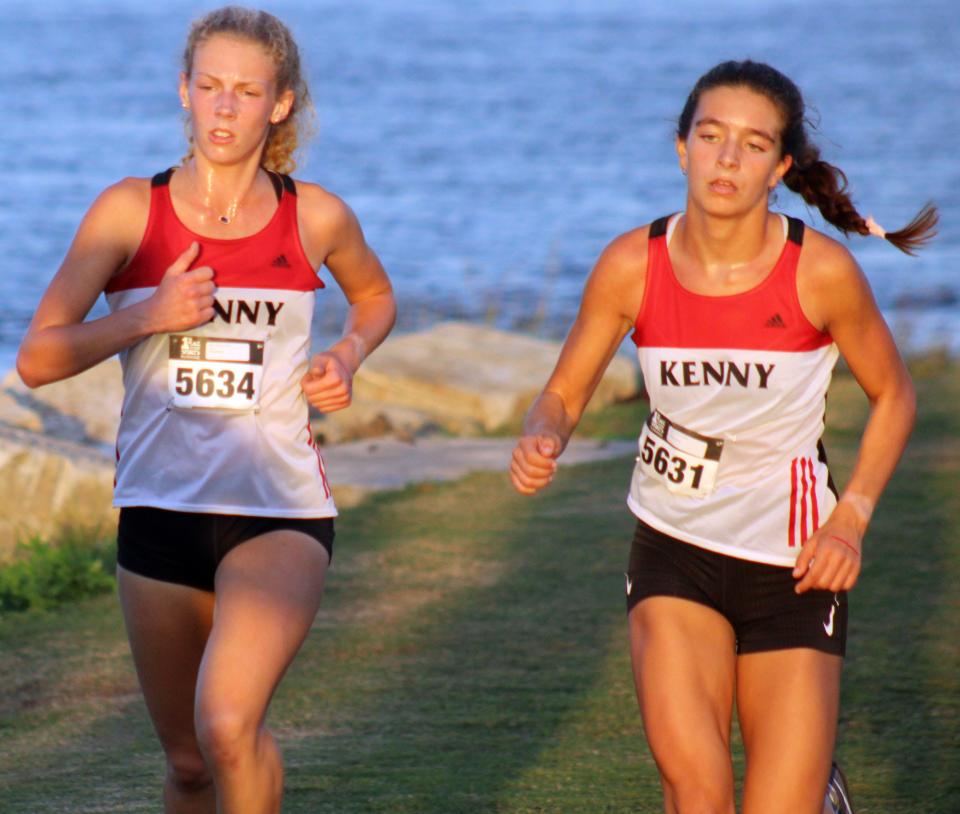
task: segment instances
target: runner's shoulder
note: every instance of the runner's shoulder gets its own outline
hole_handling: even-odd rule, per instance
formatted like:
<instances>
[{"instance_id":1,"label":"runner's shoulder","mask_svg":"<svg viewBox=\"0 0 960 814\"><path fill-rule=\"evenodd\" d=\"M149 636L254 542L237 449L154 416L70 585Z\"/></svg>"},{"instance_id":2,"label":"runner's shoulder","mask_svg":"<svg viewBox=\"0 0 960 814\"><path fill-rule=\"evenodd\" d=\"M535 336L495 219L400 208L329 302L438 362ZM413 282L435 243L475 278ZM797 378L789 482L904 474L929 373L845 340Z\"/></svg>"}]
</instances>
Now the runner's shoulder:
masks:
<instances>
[{"instance_id":1,"label":"runner's shoulder","mask_svg":"<svg viewBox=\"0 0 960 814\"><path fill-rule=\"evenodd\" d=\"M803 249L798 265L798 275L800 282L814 290L834 290L838 286L858 284L864 277L859 265L847 246L836 239L807 225L805 232Z\"/></svg>"},{"instance_id":2,"label":"runner's shoulder","mask_svg":"<svg viewBox=\"0 0 960 814\"><path fill-rule=\"evenodd\" d=\"M103 190L94 202L94 206L101 205L111 208L136 207L149 209L151 184L151 178L131 177L126 177L107 187Z\"/></svg>"},{"instance_id":3,"label":"runner's shoulder","mask_svg":"<svg viewBox=\"0 0 960 814\"><path fill-rule=\"evenodd\" d=\"M619 316L632 321L636 314L642 299L647 263L647 241L649 234L649 225L627 231L613 239L602 252L589 277L585 292L585 304L591 309L606 313L612 308Z\"/></svg>"},{"instance_id":4,"label":"runner's shoulder","mask_svg":"<svg viewBox=\"0 0 960 814\"><path fill-rule=\"evenodd\" d=\"M599 285L604 289L614 293L621 292L625 295L629 292L635 292L638 285L642 287L646 274L649 228L649 224L626 232L616 237L604 248L591 273L591 283Z\"/></svg>"},{"instance_id":5,"label":"runner's shoulder","mask_svg":"<svg viewBox=\"0 0 960 814\"><path fill-rule=\"evenodd\" d=\"M90 229L102 240L108 235L121 242L139 242L146 227L150 206L150 178L127 177L105 188L92 203L81 224L81 231Z\"/></svg>"},{"instance_id":6,"label":"runner's shoulder","mask_svg":"<svg viewBox=\"0 0 960 814\"><path fill-rule=\"evenodd\" d=\"M295 179L298 202L298 207L302 216L312 219L324 219L335 223L354 217L353 212L343 199L319 184Z\"/></svg>"}]
</instances>

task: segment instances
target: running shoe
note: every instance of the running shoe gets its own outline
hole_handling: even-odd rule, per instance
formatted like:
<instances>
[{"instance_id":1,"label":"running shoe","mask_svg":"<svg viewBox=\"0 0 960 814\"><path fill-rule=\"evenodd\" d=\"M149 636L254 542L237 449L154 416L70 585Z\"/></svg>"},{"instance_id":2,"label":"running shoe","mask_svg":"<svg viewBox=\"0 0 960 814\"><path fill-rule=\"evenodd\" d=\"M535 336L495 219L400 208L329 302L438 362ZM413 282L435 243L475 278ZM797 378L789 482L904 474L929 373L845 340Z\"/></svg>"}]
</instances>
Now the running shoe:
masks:
<instances>
[{"instance_id":1,"label":"running shoe","mask_svg":"<svg viewBox=\"0 0 960 814\"><path fill-rule=\"evenodd\" d=\"M836 762L833 761L828 781L823 814L855 814L845 776Z\"/></svg>"}]
</instances>

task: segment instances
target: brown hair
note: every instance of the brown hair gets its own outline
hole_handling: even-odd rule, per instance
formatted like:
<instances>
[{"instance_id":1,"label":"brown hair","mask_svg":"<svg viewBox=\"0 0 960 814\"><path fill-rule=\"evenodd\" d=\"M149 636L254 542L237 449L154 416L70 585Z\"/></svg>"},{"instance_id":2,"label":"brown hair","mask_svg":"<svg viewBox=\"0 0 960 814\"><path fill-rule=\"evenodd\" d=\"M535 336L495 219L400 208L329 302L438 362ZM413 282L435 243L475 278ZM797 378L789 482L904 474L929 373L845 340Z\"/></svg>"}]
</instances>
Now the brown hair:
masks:
<instances>
[{"instance_id":1,"label":"brown hair","mask_svg":"<svg viewBox=\"0 0 960 814\"><path fill-rule=\"evenodd\" d=\"M723 62L700 77L687 99L678 121L677 136L682 140L687 139L692 123L692 118L703 92L718 87L745 87L768 98L781 112L783 119L781 138L782 154L792 156L792 164L783 179L785 185L821 212L825 220L845 234L853 232L863 235L872 234L868 222L856 209L847 190L847 178L843 171L820 158L820 149L808 139L805 104L801 92L789 78L767 64L747 60ZM884 238L906 253L912 254L935 236L939 217L935 204L927 203L907 226L897 231L884 233Z\"/></svg>"},{"instance_id":2,"label":"brown hair","mask_svg":"<svg viewBox=\"0 0 960 814\"><path fill-rule=\"evenodd\" d=\"M294 94L294 101L287 119L271 126L261 160L262 167L277 172L290 174L296 167L295 152L303 139L309 135L313 107L308 88L302 73L299 51L290 31L278 18L266 12L234 6L226 6L209 13L192 24L183 55L183 69L187 77L191 74L194 54L197 46L219 33L244 39L262 46L272 58L276 68L276 83L278 95L290 89ZM185 160L193 155L193 140Z\"/></svg>"}]
</instances>

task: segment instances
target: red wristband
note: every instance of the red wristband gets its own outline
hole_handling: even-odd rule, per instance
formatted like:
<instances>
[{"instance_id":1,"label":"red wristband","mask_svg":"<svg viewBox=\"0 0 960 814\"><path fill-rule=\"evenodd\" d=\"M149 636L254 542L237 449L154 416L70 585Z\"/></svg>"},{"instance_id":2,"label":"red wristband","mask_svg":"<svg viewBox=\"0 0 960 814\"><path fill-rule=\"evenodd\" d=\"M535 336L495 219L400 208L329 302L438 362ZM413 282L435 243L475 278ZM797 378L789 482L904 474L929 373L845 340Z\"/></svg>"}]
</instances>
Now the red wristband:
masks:
<instances>
[{"instance_id":1,"label":"red wristband","mask_svg":"<svg viewBox=\"0 0 960 814\"><path fill-rule=\"evenodd\" d=\"M859 557L862 554L857 549L844 539L832 534L828 537L839 542L848 548L852 551Z\"/></svg>"}]
</instances>

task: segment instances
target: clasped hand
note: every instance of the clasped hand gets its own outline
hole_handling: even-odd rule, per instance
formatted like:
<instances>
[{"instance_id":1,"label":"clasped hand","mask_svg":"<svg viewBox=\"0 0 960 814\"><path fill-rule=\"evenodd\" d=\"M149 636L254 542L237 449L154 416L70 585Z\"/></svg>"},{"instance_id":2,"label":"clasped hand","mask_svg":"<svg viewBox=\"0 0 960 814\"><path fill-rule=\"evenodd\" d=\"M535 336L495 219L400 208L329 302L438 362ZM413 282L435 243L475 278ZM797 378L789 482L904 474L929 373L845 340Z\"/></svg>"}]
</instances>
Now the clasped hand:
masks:
<instances>
[{"instance_id":1,"label":"clasped hand","mask_svg":"<svg viewBox=\"0 0 960 814\"><path fill-rule=\"evenodd\" d=\"M333 352L324 352L313 357L308 370L301 380L301 387L310 405L320 412L328 413L348 407L352 399L352 383L353 375L345 364Z\"/></svg>"},{"instance_id":2,"label":"clasped hand","mask_svg":"<svg viewBox=\"0 0 960 814\"><path fill-rule=\"evenodd\" d=\"M827 590L835 592L850 590L856 582L861 569L862 532L857 523L846 517L844 504L840 503L825 524L806 540L793 570L793 575L798 581L794 590L799 594L812 589Z\"/></svg>"},{"instance_id":3,"label":"clasped hand","mask_svg":"<svg viewBox=\"0 0 960 814\"><path fill-rule=\"evenodd\" d=\"M510 477L515 489L523 494L531 495L541 490L553 480L557 467L557 458L563 450L563 445L559 436L551 432L542 432L536 435L523 435L518 441L513 453L510 466Z\"/></svg>"},{"instance_id":4,"label":"clasped hand","mask_svg":"<svg viewBox=\"0 0 960 814\"><path fill-rule=\"evenodd\" d=\"M214 315L214 294L216 290L213 269L207 265L194 269L189 268L199 255L199 243L193 242L170 266L154 292L145 303L148 309L151 333L167 333L192 329L210 321Z\"/></svg>"}]
</instances>

